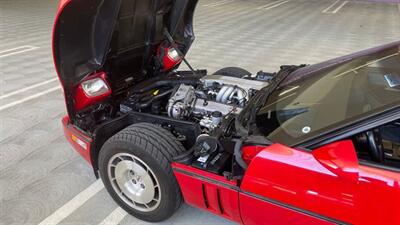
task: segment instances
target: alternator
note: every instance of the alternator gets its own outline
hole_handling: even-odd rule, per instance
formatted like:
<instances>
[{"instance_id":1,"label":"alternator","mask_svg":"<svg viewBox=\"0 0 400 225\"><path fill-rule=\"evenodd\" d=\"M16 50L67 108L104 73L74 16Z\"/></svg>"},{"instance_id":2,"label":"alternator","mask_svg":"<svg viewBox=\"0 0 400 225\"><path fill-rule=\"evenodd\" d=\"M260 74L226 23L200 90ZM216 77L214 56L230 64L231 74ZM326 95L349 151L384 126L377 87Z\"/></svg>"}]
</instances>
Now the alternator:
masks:
<instances>
[{"instance_id":1,"label":"alternator","mask_svg":"<svg viewBox=\"0 0 400 225\"><path fill-rule=\"evenodd\" d=\"M168 115L173 118L178 119L183 119L187 118L190 114L190 109L195 102L196 98L195 94L195 90L193 86L185 85L186 84L181 84L176 91L169 100L167 109L168 111Z\"/></svg>"}]
</instances>

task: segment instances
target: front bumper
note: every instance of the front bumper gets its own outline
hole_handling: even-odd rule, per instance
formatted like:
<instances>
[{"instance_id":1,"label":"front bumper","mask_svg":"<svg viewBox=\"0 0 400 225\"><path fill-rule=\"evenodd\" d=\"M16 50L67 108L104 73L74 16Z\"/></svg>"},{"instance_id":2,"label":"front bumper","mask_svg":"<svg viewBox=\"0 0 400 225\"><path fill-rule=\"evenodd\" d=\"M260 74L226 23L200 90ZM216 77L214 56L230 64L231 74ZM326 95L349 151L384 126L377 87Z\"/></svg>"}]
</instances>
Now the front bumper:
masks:
<instances>
[{"instance_id":1,"label":"front bumper","mask_svg":"<svg viewBox=\"0 0 400 225\"><path fill-rule=\"evenodd\" d=\"M92 138L85 134L70 123L70 120L68 116L65 116L62 120L63 127L64 133L65 136L68 141L73 147L88 163L92 165L91 152L91 150Z\"/></svg>"}]
</instances>

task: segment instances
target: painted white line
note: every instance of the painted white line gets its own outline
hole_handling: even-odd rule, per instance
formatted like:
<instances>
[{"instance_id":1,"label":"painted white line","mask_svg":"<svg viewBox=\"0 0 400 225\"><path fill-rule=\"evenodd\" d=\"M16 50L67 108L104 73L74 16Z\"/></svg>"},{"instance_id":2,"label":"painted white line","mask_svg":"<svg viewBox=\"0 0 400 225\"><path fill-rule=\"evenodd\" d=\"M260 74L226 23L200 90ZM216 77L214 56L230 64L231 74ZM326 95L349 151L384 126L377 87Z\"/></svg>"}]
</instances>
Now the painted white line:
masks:
<instances>
[{"instance_id":1,"label":"painted white line","mask_svg":"<svg viewBox=\"0 0 400 225\"><path fill-rule=\"evenodd\" d=\"M337 13L340 9L348 3L348 1L344 1L341 5L332 12L333 14Z\"/></svg>"},{"instance_id":2,"label":"painted white line","mask_svg":"<svg viewBox=\"0 0 400 225\"><path fill-rule=\"evenodd\" d=\"M267 8L271 6L275 6L273 5L278 4L282 2L282 0L280 0L278 1L269 3L265 5L261 6L257 8L258 10Z\"/></svg>"},{"instance_id":3,"label":"painted white line","mask_svg":"<svg viewBox=\"0 0 400 225\"><path fill-rule=\"evenodd\" d=\"M286 1L284 1L274 5L261 9L263 10L268 10L279 6L288 2L290 1L288 0Z\"/></svg>"},{"instance_id":4,"label":"painted white line","mask_svg":"<svg viewBox=\"0 0 400 225\"><path fill-rule=\"evenodd\" d=\"M234 0L221 0L223 1L219 1L214 3L203 5L205 7L214 7L219 6L230 3L236 1Z\"/></svg>"},{"instance_id":5,"label":"painted white line","mask_svg":"<svg viewBox=\"0 0 400 225\"><path fill-rule=\"evenodd\" d=\"M322 13L328 13L329 10L333 7L339 2L340 2L340 0L336 0L334 3L324 10L323 9Z\"/></svg>"},{"instance_id":6,"label":"painted white line","mask_svg":"<svg viewBox=\"0 0 400 225\"><path fill-rule=\"evenodd\" d=\"M40 225L56 225L72 213L87 201L101 190L104 188L102 181L100 179L95 182L64 205L44 220L43 221L38 224Z\"/></svg>"},{"instance_id":7,"label":"painted white line","mask_svg":"<svg viewBox=\"0 0 400 225\"><path fill-rule=\"evenodd\" d=\"M0 96L0 100L17 94L33 89L44 85L55 81L59 79L57 78L58 77L47 80L43 82L38 83L24 88L11 92Z\"/></svg>"},{"instance_id":8,"label":"painted white line","mask_svg":"<svg viewBox=\"0 0 400 225\"><path fill-rule=\"evenodd\" d=\"M17 50L20 50L22 48L29 48L29 46L22 46L14 48L1 51L0 50L0 55L3 54Z\"/></svg>"},{"instance_id":9,"label":"painted white line","mask_svg":"<svg viewBox=\"0 0 400 225\"><path fill-rule=\"evenodd\" d=\"M18 54L25 52L34 50L39 48L40 47L32 46L21 46L19 47L2 51L0 51L0 58L2 58L13 55Z\"/></svg>"},{"instance_id":10,"label":"painted white line","mask_svg":"<svg viewBox=\"0 0 400 225\"><path fill-rule=\"evenodd\" d=\"M0 111L2 111L9 108L25 102L39 97L55 91L61 89L61 88L60 84L59 86L51 88L47 90L30 96L13 102L0 106Z\"/></svg>"},{"instance_id":11,"label":"painted white line","mask_svg":"<svg viewBox=\"0 0 400 225\"><path fill-rule=\"evenodd\" d=\"M122 208L118 207L105 218L99 225L116 225L120 223L128 213L124 210Z\"/></svg>"}]
</instances>

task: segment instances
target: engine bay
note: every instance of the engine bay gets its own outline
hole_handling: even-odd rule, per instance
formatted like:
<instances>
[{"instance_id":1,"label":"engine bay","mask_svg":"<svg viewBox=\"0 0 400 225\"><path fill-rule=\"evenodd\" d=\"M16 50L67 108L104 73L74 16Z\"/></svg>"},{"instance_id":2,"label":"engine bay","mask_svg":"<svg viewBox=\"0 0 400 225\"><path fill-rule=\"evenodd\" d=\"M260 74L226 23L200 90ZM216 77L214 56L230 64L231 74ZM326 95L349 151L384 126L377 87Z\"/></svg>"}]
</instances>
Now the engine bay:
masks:
<instances>
[{"instance_id":1,"label":"engine bay","mask_svg":"<svg viewBox=\"0 0 400 225\"><path fill-rule=\"evenodd\" d=\"M139 112L168 118L175 121L188 122L197 125L200 131L190 135L188 130L179 132L168 122L159 122L160 125L167 124L172 132L187 147L188 152L175 158L175 161L220 175L231 176L232 167L235 167L235 161L233 160L235 143L232 139L235 135L232 131L235 116L243 109L251 98L259 90L265 87L269 84L265 79L265 74L260 78L261 72L258 76L251 78L250 76L241 78L221 75L204 75L197 78L192 75L182 76L175 74L157 81L160 85L153 88L135 89L133 87L134 93L120 104L120 112L124 114L130 114L133 112ZM188 141L188 136L194 136L195 140ZM175 82L162 82L164 79L172 80Z\"/></svg>"},{"instance_id":2,"label":"engine bay","mask_svg":"<svg viewBox=\"0 0 400 225\"><path fill-rule=\"evenodd\" d=\"M125 92L119 96L91 107L78 113L76 123L83 130L105 138L132 124L143 122L152 123L169 130L184 146L188 151L183 155L178 156L175 160L188 165L220 175L224 175L224 171L230 173L235 166L234 153L236 133L234 127L235 118L259 90L269 85L269 81L274 74L260 72L254 76L235 77L227 75L209 74L205 71L199 70L195 74L190 71L176 71L144 80L132 86Z\"/></svg>"},{"instance_id":3,"label":"engine bay","mask_svg":"<svg viewBox=\"0 0 400 225\"><path fill-rule=\"evenodd\" d=\"M133 111L151 113L151 114L165 116L177 120L194 122L199 124L203 134L208 134L221 124L223 118L229 115L234 115L239 113L253 95L262 88L268 85L268 82L255 78L239 78L221 75L187 76L181 76L178 73L162 78L149 87L137 89L134 87L131 95L120 103L120 113L129 113ZM174 82L163 82L165 80ZM143 86L140 83L138 87Z\"/></svg>"}]
</instances>

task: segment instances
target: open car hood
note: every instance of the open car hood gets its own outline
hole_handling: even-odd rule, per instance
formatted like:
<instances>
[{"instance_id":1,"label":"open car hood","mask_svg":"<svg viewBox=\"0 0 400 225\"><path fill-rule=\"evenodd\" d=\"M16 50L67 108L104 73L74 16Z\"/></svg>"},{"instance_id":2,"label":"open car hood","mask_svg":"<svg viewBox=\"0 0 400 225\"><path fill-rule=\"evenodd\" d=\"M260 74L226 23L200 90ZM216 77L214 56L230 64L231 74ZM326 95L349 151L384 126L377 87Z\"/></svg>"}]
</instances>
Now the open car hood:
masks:
<instances>
[{"instance_id":1,"label":"open car hood","mask_svg":"<svg viewBox=\"0 0 400 225\"><path fill-rule=\"evenodd\" d=\"M166 28L178 44L182 53L186 54L194 38L192 26L193 15L197 0L61 0L53 31L53 52L55 65L61 81L66 89L73 87L89 75L101 69L113 75L113 82L128 76L140 79L152 72L154 66L152 61L157 48L165 39L164 31Z\"/></svg>"}]
</instances>

